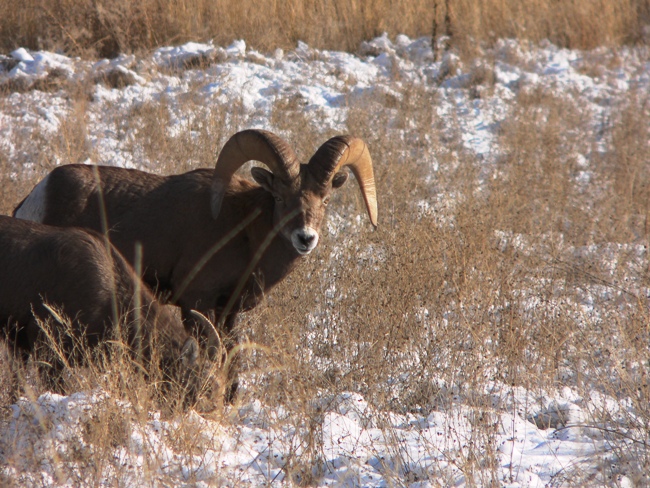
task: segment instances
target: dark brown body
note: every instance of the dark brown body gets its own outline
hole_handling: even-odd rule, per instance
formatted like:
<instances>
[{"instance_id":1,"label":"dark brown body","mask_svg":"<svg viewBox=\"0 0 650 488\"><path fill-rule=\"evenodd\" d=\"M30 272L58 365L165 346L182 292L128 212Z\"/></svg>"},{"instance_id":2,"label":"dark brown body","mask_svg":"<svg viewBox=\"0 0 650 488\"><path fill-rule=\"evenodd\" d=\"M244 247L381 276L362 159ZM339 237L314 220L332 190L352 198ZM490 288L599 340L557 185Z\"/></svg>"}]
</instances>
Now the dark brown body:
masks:
<instances>
[{"instance_id":1,"label":"dark brown body","mask_svg":"<svg viewBox=\"0 0 650 488\"><path fill-rule=\"evenodd\" d=\"M103 193L110 241L131 264L135 264L135 242L142 243L143 280L182 308L184 318L190 319L189 309L195 309L207 315L222 314L249 265L267 237L274 233L273 214L273 196L256 185L244 179L235 179L223 203L223 209L215 222L210 213L210 185L214 170L203 169L180 175L163 177L139 171L110 167L98 167L99 185L91 165L68 165L57 168L50 173L45 196L47 204L42 220L44 224L63 227L78 226L102 232L100 189ZM244 286L229 314L254 307L261 296L291 271L301 255L276 232L251 275L244 278ZM255 213L260 213L237 234L227 240L227 233ZM197 266L210 250L219 244L224 244L199 270Z\"/></svg>"},{"instance_id":2,"label":"dark brown body","mask_svg":"<svg viewBox=\"0 0 650 488\"><path fill-rule=\"evenodd\" d=\"M181 175L163 177L139 171L99 166L100 184L96 182L96 173L90 165L69 165L57 168L50 173L45 196L47 205L42 223L62 227L83 227L101 232L103 227L100 209L100 187L103 192L110 241L131 264L135 265L135 242L141 243L143 280L159 294L180 308L187 332L202 331L205 326L197 321L191 310L198 310L216 324L220 324L225 347L230 351L239 340L232 329L238 312L253 308L262 296L290 272L300 257L299 253L277 233L265 249L258 264L249 276L245 276L245 271L268 236L274 232L272 195L247 180L237 179L231 184L233 192L226 195L221 214L215 222L210 214L210 186L213 170L204 169ZM254 212L259 213L249 224L227 241L226 235ZM234 361L230 375L233 385L227 398L231 399L237 387L236 366ZM224 244L201 268L197 268L203 257L219 244ZM231 309L226 309L232 297ZM125 172L129 183L125 185Z\"/></svg>"},{"instance_id":3,"label":"dark brown body","mask_svg":"<svg viewBox=\"0 0 650 488\"><path fill-rule=\"evenodd\" d=\"M53 319L51 312L44 306L44 302L71 319L74 334L85 339L90 347L94 347L114 331L116 310L121 324L125 328L130 345L135 345L137 330L141 340L142 352L147 358L150 354L148 347L149 341L155 334L163 346L160 356L167 362L178 361L189 347L197 349L190 354L198 352L196 341L188 336L181 323L163 306L158 304L152 294L118 252L111 246L107 248L104 239L98 234L80 229L61 229L0 215L0 324L9 340L23 356L31 352L40 339L41 328L35 318L49 320L55 330L62 331L63 326ZM72 354L72 339L68 337L64 341L64 352ZM141 307L135 312L138 300Z\"/></svg>"}]
</instances>

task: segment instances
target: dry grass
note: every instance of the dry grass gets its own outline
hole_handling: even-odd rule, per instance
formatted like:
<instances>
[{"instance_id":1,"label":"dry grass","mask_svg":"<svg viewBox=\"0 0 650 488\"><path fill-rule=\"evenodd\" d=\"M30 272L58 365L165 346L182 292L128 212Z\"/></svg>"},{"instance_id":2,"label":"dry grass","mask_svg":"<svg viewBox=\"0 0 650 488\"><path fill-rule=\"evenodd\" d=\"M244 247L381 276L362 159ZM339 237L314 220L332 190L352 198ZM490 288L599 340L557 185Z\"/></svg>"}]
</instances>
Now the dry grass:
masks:
<instances>
[{"instance_id":1,"label":"dry grass","mask_svg":"<svg viewBox=\"0 0 650 488\"><path fill-rule=\"evenodd\" d=\"M333 205L336 231L321 244L313 257L268 297L266 305L249 315L246 325L254 339L270 347L272 360L265 355L254 356L251 367L265 378L265 387L253 393L266 401L308 406L308 399L324 392L358 391L376 407L415 412L447 407L460 398L478 412L477 443L495 456L490 420L493 398L482 394L487 384L501 384L505 388L521 386L531 391L556 391L567 385L587 396L593 390L618 398L634 398L627 419L614 419L606 409L591 412L593 422L612 426L623 458L638 464L633 470L641 481L650 461L642 436L648 422L648 313L642 289L648 285L648 253L635 251L634 245L647 245L647 172L649 115L647 94L631 93L621 108L620 115L597 131L587 125L574 103L545 92L521 97L500 134L504 155L492 169L480 168L461 146L458 126L438 130L431 114L435 95L406 88L406 101L397 112L377 102L361 101L350 110L349 131L367 139L377 163L381 212L381 224L377 232L347 222L363 208L353 189L339 192ZM604 139L607 149L595 155L590 184L584 187L578 155L591 154ZM402 138L392 137L387 120L414 120ZM462 467L469 473L485 473L470 457ZM432 154L441 165L433 181L428 176ZM596 314L585 314L582 306L595 300ZM456 195L456 207L441 198L441 193ZM420 201L438 201L440 206L423 210ZM314 137L302 124L293 129ZM634 444L624 440L635 427Z\"/></svg>"},{"instance_id":2,"label":"dry grass","mask_svg":"<svg viewBox=\"0 0 650 488\"><path fill-rule=\"evenodd\" d=\"M356 390L375 407L402 412L427 412L461 402L472 410L472 442L483 450L481 459L471 455L456 461L460 469L482 485L496 484L498 472L494 398L485 392L488 384L500 395L520 386L532 391L557 391L567 386L587 397L594 391L629 401L629 410L619 419L603 408L589 412L594 425L608 425L611 445L641 485L650 466L650 452L641 433L649 431L650 415L648 308L642 289L650 285L648 253L634 250L648 242L650 96L632 90L611 119L594 128L577 102L542 91L520 93L500 131L498 143L503 152L495 163L483 164L463 148L460 125L451 116L442 121L436 114L436 92L402 85L400 102L388 97L350 100L347 130L367 141L376 164L381 222L373 232L363 216L360 226L353 219L364 210L353 181L336 194L330 206L329 229L316 251L254 311L244 315L239 325L255 346L245 352L247 386L240 401L245 404L256 398L271 406L285 405L296 425L307 422L303 456L286 460L286 474L297 484L308 486L317 476L321 451L314 397ZM238 104L208 111L190 93L182 106L170 107L163 99L138 106L125 116L115 113L115 130L134 135L126 149L135 159L147 161L156 172L173 173L211 164L214 152L229 135L250 122ZM36 165L32 173L2 172L2 209L10 209L54 161L81 162L91 153L84 127L87 108L82 100L73 97L73 108L55 138L45 141L31 157ZM274 129L287 136L303 160L331 134L322 131L318 117L307 117L294 99L277 99L270 121ZM117 411L107 407L88 423L84 436L102 441L92 463L103 462L131 424L123 423L106 435ZM134 373L118 365L115 383L93 374L86 388L96 385L146 411L157 407L146 383L136 399L127 387ZM192 429L178 429L179 442L188 453L198 449ZM169 134L172 109L183 112L186 123ZM578 466L564 481L581 485ZM589 155L589 175L580 160ZM587 303L592 303L596 313L585 313ZM490 83L487 75L476 81Z\"/></svg>"},{"instance_id":3,"label":"dry grass","mask_svg":"<svg viewBox=\"0 0 650 488\"><path fill-rule=\"evenodd\" d=\"M36 422L29 422L19 434L24 439L32 439L33 445L24 450L23 440L4 433L0 442L3 464L1 479L4 486L26 486L35 482L28 474L49 463L53 466L53 479L58 484L97 484L108 475L116 484L128 483L131 467L115 453L133 448L134 438L145 432L155 410L160 421L182 419L195 409L207 415L220 404L214 387L223 381L219 367L203 358L194 372L202 381L195 394L189 393L188 384L181 379L162 370L163 359L158 353L158 338L152 337L152 356L147 360L138 357L128 345L128 334L125 328L115 330L100 347L89 349L83 337L66 317L57 314L58 319L39 323L43 332L42 339L25 364L10 354L4 342L1 346L0 377L4 380L0 389L0 403L3 407L3 429L11 421L32 415ZM167 432L181 452L196 452L195 430L189 426ZM156 446L144 444L140 447L146 477L162 463ZM69 403L59 404L59 410L39 404L39 398L45 391L68 395ZM55 442L39 448L33 440L53 436L64 447L58 448ZM64 424L53 430L52 424L57 421ZM221 414L219 410L211 415L217 420ZM13 403L14 411L7 408ZM65 347L60 339L66 339ZM75 411L80 404L85 406Z\"/></svg>"},{"instance_id":4,"label":"dry grass","mask_svg":"<svg viewBox=\"0 0 650 488\"><path fill-rule=\"evenodd\" d=\"M650 3L646 0L585 0L561 2L546 0L523 2L516 0L426 0L416 1L398 0L348 1L334 0L277 2L273 0L253 1L206 0L190 3L174 0L119 1L25 0L4 0L0 22L0 50L7 51L20 47L35 49L62 50L69 54L111 57L117 54L190 41L214 39L218 44L227 44L236 39L244 39L253 47L264 51L292 47L300 40L314 47L342 50L356 50L361 42L386 32L390 35L405 34L413 37L450 35L452 43L466 52L473 52L482 43L505 37L514 37L538 41L546 38L559 45L574 48L591 48L598 45L644 42L648 40L644 28L650 20Z\"/></svg>"},{"instance_id":5,"label":"dry grass","mask_svg":"<svg viewBox=\"0 0 650 488\"><path fill-rule=\"evenodd\" d=\"M584 0L561 2L538 0L522 2L515 0L497 0L486 2L470 0L435 0L436 8L436 22L438 31L452 36L452 42L456 42L464 49L474 50L476 42L493 41L500 38L515 38L526 39L537 42L545 38L560 46L575 48L591 48L601 45L617 45L623 43L647 42L643 28L647 25L650 13L650 4L646 1L625 0L614 2L603 0Z\"/></svg>"},{"instance_id":6,"label":"dry grass","mask_svg":"<svg viewBox=\"0 0 650 488\"><path fill-rule=\"evenodd\" d=\"M3 341L2 361L2 373L7 379L1 391L2 404L7 405L15 402L21 395L33 401L41 391L52 391L63 394L70 394L74 392L100 390L130 403L137 410L146 412L153 407L164 412L169 416L177 416L189 406L198 410L212 411L221 400L217 392L223 383L221 375L221 364L207 360L207 355L203 353L197 364L190 383L181 373L164 366L172 363L169 358L161 357L160 337L151 336L151 356L143 357L129 345L127 325L121 318L117 327L108 334L98 347L90 348L84 336L79 331L79 325L75 325L56 308L51 307L53 319L39 322L41 334L34 350L25 362L17 355L14 360L8 349L12 343Z\"/></svg>"}]
</instances>

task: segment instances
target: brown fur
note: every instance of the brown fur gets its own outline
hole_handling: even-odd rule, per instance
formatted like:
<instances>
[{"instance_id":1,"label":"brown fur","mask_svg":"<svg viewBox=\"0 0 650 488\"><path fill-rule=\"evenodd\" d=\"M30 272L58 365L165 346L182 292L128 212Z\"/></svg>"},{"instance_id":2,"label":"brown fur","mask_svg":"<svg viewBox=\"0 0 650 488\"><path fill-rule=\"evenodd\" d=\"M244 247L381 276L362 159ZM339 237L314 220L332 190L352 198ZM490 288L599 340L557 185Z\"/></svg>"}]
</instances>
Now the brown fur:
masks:
<instances>
[{"instance_id":1,"label":"brown fur","mask_svg":"<svg viewBox=\"0 0 650 488\"><path fill-rule=\"evenodd\" d=\"M149 344L154 335L164 347L160 354L166 364L183 359L188 366L195 362L198 351L196 341L189 336L180 322L165 307L158 304L146 285L142 284L133 270L112 245L107 248L104 238L95 232L75 228L63 229L3 216L0 216L0 323L9 340L24 357L34 349L41 338L41 328L36 318L45 321L54 318L44 303L60 311L71 320L74 335L93 348L110 335L115 325L114 304L131 346L136 346L136 295L139 291L141 324L140 331L142 349L145 359L151 355ZM63 339L63 350L72 358L74 339L62 333L63 325L50 321Z\"/></svg>"}]
</instances>

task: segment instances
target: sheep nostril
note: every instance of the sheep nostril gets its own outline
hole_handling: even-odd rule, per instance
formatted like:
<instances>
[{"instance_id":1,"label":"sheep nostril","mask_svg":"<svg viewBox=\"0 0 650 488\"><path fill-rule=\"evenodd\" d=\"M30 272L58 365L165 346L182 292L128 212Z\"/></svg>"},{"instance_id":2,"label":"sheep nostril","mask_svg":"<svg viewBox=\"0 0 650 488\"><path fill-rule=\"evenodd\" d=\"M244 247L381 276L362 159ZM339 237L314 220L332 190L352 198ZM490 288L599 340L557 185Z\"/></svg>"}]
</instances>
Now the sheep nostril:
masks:
<instances>
[{"instance_id":1,"label":"sheep nostril","mask_svg":"<svg viewBox=\"0 0 650 488\"><path fill-rule=\"evenodd\" d=\"M309 247L313 242L315 238L315 236L311 234L301 234L297 237L299 237L300 243L304 245L305 247Z\"/></svg>"}]
</instances>

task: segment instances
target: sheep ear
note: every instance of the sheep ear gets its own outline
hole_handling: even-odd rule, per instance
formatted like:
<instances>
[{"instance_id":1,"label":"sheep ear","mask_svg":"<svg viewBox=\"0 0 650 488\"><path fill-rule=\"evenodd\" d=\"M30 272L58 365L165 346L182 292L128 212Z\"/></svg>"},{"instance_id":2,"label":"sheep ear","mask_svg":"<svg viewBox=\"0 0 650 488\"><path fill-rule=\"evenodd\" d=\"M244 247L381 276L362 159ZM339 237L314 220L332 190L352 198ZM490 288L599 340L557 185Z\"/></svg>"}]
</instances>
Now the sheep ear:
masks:
<instances>
[{"instance_id":1,"label":"sheep ear","mask_svg":"<svg viewBox=\"0 0 650 488\"><path fill-rule=\"evenodd\" d=\"M337 173L336 173L332 180L332 186L335 190L339 188L348 180L349 174L347 171L341 171Z\"/></svg>"},{"instance_id":2,"label":"sheep ear","mask_svg":"<svg viewBox=\"0 0 650 488\"><path fill-rule=\"evenodd\" d=\"M259 167L251 167L251 174L254 179L261 187L270 192L274 191L273 190L273 183L274 175L269 171L263 168Z\"/></svg>"},{"instance_id":3,"label":"sheep ear","mask_svg":"<svg viewBox=\"0 0 650 488\"><path fill-rule=\"evenodd\" d=\"M199 355L199 346L197 341L193 337L189 337L185 342L182 348L180 356L182 362L185 367L190 368L196 365Z\"/></svg>"}]
</instances>

